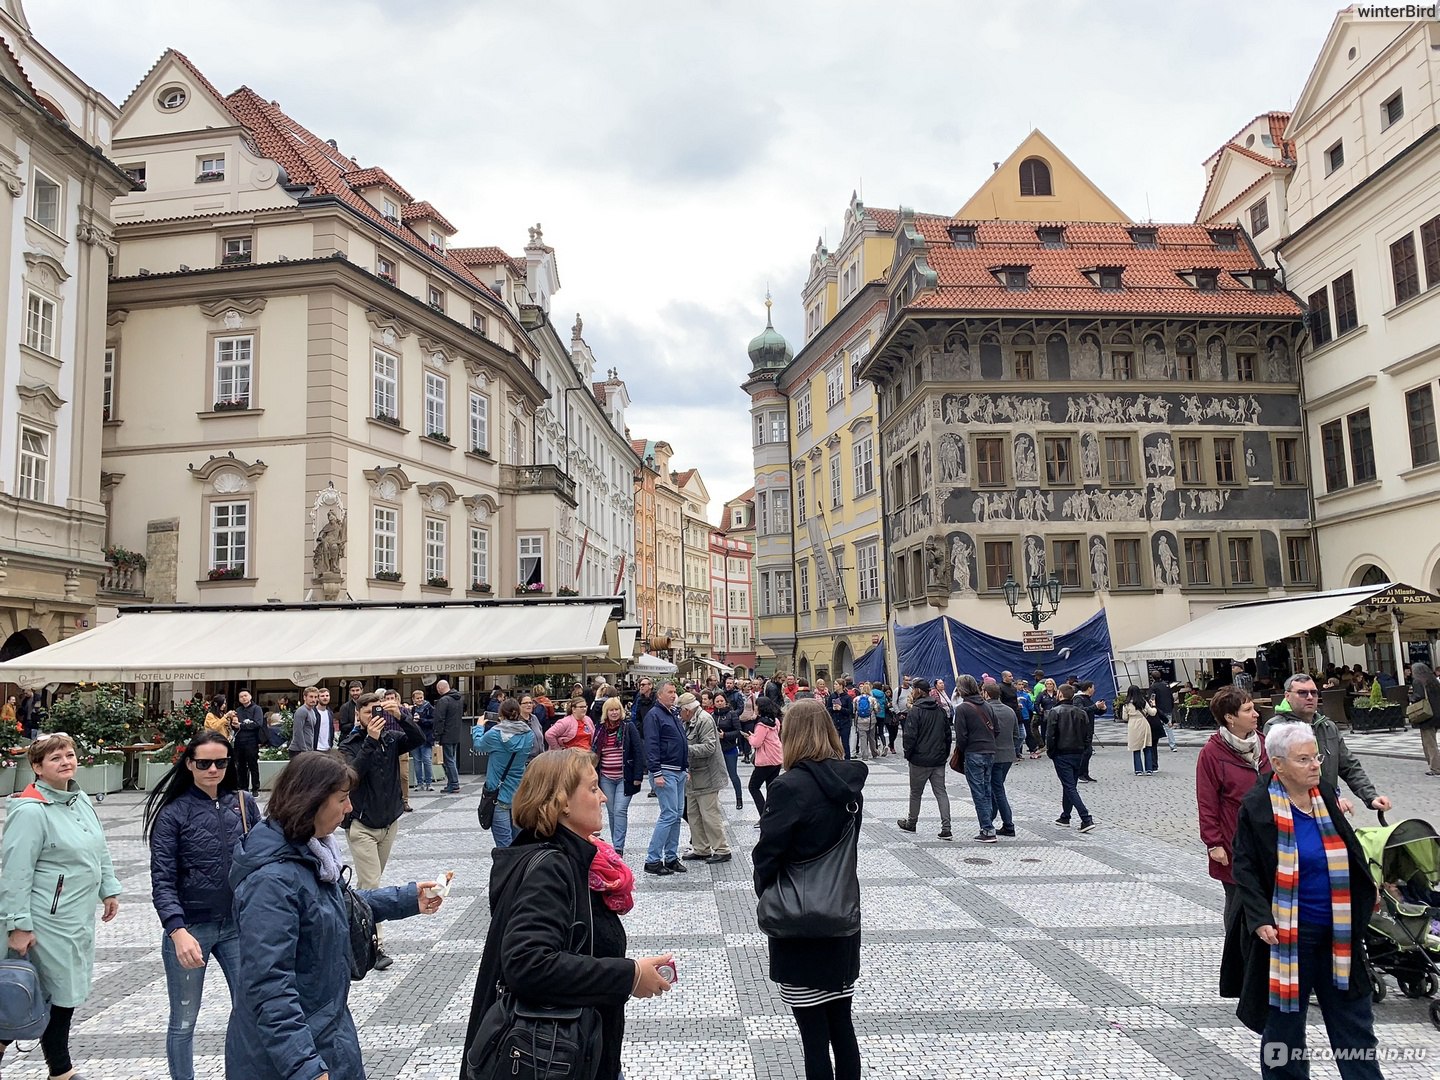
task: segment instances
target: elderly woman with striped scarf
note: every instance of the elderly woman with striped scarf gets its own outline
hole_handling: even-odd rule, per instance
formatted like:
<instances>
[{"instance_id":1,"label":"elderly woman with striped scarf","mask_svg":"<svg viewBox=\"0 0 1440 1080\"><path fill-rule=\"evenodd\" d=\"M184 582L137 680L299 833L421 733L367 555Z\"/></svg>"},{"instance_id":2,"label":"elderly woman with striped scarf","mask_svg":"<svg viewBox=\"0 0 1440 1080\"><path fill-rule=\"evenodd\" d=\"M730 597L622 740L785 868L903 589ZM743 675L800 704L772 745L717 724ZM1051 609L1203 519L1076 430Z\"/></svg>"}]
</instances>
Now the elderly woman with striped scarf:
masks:
<instances>
[{"instance_id":1,"label":"elderly woman with striped scarf","mask_svg":"<svg viewBox=\"0 0 1440 1080\"><path fill-rule=\"evenodd\" d=\"M1309 724L1277 724L1265 737L1265 749L1274 772L1260 780L1241 802L1234 841L1233 871L1240 909L1227 934L1220 976L1220 995L1240 998L1236 1016L1262 1036L1261 1077L1304 1080L1310 1076L1305 1051L1307 1005L1314 991L1334 1050L1348 1052L1337 1063L1342 1080L1381 1080L1382 1074L1373 1056L1362 1052L1376 1048L1371 1002L1371 984L1363 951L1364 932L1377 896L1362 851L1339 806L1338 792L1324 788L1320 780L1322 760Z\"/></svg>"}]
</instances>

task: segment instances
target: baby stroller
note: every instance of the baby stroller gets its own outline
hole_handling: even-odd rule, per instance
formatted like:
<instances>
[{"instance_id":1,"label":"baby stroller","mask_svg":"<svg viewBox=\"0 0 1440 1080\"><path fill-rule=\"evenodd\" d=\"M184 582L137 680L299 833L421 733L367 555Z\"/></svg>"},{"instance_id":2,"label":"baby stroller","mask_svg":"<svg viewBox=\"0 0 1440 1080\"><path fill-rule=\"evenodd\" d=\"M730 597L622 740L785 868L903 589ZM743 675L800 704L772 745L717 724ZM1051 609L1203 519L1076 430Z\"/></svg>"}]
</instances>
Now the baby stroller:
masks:
<instances>
[{"instance_id":1,"label":"baby stroller","mask_svg":"<svg viewBox=\"0 0 1440 1080\"><path fill-rule=\"evenodd\" d=\"M1415 818L1388 826L1382 812L1379 826L1355 829L1380 898L1380 908L1371 918L1365 942L1376 1003L1386 996L1385 974L1393 977L1402 993L1408 998L1435 997L1440 988L1440 836L1430 824ZM1440 1001L1430 1003L1431 1021L1440 1029Z\"/></svg>"}]
</instances>

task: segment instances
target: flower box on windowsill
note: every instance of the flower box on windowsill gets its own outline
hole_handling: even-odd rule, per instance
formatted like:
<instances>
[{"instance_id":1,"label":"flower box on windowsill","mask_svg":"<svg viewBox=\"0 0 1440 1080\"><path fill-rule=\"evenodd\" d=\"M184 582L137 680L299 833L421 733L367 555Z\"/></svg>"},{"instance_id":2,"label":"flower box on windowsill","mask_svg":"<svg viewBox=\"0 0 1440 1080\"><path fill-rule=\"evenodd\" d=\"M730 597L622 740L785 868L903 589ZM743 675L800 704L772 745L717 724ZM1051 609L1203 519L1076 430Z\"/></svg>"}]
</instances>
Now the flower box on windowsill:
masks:
<instances>
[{"instance_id":1,"label":"flower box on windowsill","mask_svg":"<svg viewBox=\"0 0 1440 1080\"><path fill-rule=\"evenodd\" d=\"M386 571L376 571L373 576L373 580L392 583L398 583L402 581L401 572L388 570Z\"/></svg>"},{"instance_id":2,"label":"flower box on windowsill","mask_svg":"<svg viewBox=\"0 0 1440 1080\"><path fill-rule=\"evenodd\" d=\"M252 263L252 256L247 253L232 253L222 256L221 265L240 265Z\"/></svg>"},{"instance_id":3,"label":"flower box on windowsill","mask_svg":"<svg viewBox=\"0 0 1440 1080\"><path fill-rule=\"evenodd\" d=\"M240 579L244 577L244 566L218 566L211 569L208 573L208 580L213 581Z\"/></svg>"},{"instance_id":4,"label":"flower box on windowsill","mask_svg":"<svg viewBox=\"0 0 1440 1080\"><path fill-rule=\"evenodd\" d=\"M578 589L567 587L559 587L555 592L556 597L578 597L579 593Z\"/></svg>"},{"instance_id":5,"label":"flower box on windowsill","mask_svg":"<svg viewBox=\"0 0 1440 1080\"><path fill-rule=\"evenodd\" d=\"M520 583L515 586L515 594L519 596L535 596L542 595L546 596L551 595L548 588L542 581L530 584Z\"/></svg>"},{"instance_id":6,"label":"flower box on windowsill","mask_svg":"<svg viewBox=\"0 0 1440 1080\"><path fill-rule=\"evenodd\" d=\"M443 304L434 302L430 302L428 306L437 312L443 314L445 309Z\"/></svg>"},{"instance_id":7,"label":"flower box on windowsill","mask_svg":"<svg viewBox=\"0 0 1440 1080\"><path fill-rule=\"evenodd\" d=\"M384 586L398 588L404 588L404 583L398 574L391 576L390 572L381 572L381 574L372 577L368 579L368 584L372 586Z\"/></svg>"},{"instance_id":8,"label":"flower box on windowsill","mask_svg":"<svg viewBox=\"0 0 1440 1080\"><path fill-rule=\"evenodd\" d=\"M250 402L246 399L216 400L213 405L213 411L217 413L237 411L248 411L250 408Z\"/></svg>"},{"instance_id":9,"label":"flower box on windowsill","mask_svg":"<svg viewBox=\"0 0 1440 1080\"><path fill-rule=\"evenodd\" d=\"M391 274L381 272L375 275L380 279L392 285L397 285L396 277Z\"/></svg>"},{"instance_id":10,"label":"flower box on windowsill","mask_svg":"<svg viewBox=\"0 0 1440 1080\"><path fill-rule=\"evenodd\" d=\"M251 577L227 577L223 578L209 578L197 580L195 584L199 589L216 588L247 587L258 584L258 579Z\"/></svg>"},{"instance_id":11,"label":"flower box on windowsill","mask_svg":"<svg viewBox=\"0 0 1440 1080\"><path fill-rule=\"evenodd\" d=\"M429 588L448 590L450 589L448 578L440 576L435 576L427 579L426 584Z\"/></svg>"},{"instance_id":12,"label":"flower box on windowsill","mask_svg":"<svg viewBox=\"0 0 1440 1080\"><path fill-rule=\"evenodd\" d=\"M423 436L425 440L442 446L448 449L453 449L453 445L449 437L443 433L437 432L431 432Z\"/></svg>"},{"instance_id":13,"label":"flower box on windowsill","mask_svg":"<svg viewBox=\"0 0 1440 1080\"><path fill-rule=\"evenodd\" d=\"M264 414L264 409L245 406L237 408L233 407L215 410L197 411L196 418L207 419L220 417L251 416L259 416Z\"/></svg>"},{"instance_id":14,"label":"flower box on windowsill","mask_svg":"<svg viewBox=\"0 0 1440 1080\"><path fill-rule=\"evenodd\" d=\"M492 588L489 582L472 582L468 591L473 594L488 595L492 595Z\"/></svg>"},{"instance_id":15,"label":"flower box on windowsill","mask_svg":"<svg viewBox=\"0 0 1440 1080\"><path fill-rule=\"evenodd\" d=\"M199 173L196 177L196 183L222 181L226 178L223 170L211 170Z\"/></svg>"},{"instance_id":16,"label":"flower box on windowsill","mask_svg":"<svg viewBox=\"0 0 1440 1080\"><path fill-rule=\"evenodd\" d=\"M409 429L404 428L396 417L385 415L376 415L368 418L370 424L404 435L409 433Z\"/></svg>"}]
</instances>

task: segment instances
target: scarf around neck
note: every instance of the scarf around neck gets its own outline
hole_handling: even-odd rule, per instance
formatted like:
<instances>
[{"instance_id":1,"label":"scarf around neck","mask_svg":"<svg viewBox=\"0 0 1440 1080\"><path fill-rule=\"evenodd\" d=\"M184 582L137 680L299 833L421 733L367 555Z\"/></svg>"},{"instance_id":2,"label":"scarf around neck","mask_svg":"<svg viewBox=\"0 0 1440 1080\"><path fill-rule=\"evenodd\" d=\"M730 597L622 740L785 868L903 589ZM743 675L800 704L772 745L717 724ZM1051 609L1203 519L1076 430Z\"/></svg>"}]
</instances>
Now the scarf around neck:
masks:
<instances>
[{"instance_id":1,"label":"scarf around neck","mask_svg":"<svg viewBox=\"0 0 1440 1080\"><path fill-rule=\"evenodd\" d=\"M342 867L341 849L333 833L325 838L312 837L307 843L307 848L321 862L317 873L322 882L333 883L340 879Z\"/></svg>"},{"instance_id":2,"label":"scarf around neck","mask_svg":"<svg viewBox=\"0 0 1440 1080\"><path fill-rule=\"evenodd\" d=\"M623 859L609 843L597 836L589 837L597 850L589 872L588 883L591 890L599 894L606 908L619 914L625 914L633 908L634 875Z\"/></svg>"},{"instance_id":3,"label":"scarf around neck","mask_svg":"<svg viewBox=\"0 0 1440 1080\"><path fill-rule=\"evenodd\" d=\"M1226 727L1222 725L1218 730L1223 742L1247 762L1252 769L1259 770L1260 741L1258 731L1252 731L1249 737L1245 739L1238 738Z\"/></svg>"},{"instance_id":4,"label":"scarf around neck","mask_svg":"<svg viewBox=\"0 0 1440 1080\"><path fill-rule=\"evenodd\" d=\"M1270 950L1269 981L1269 1003L1285 1013L1296 1013L1300 1008L1298 971L1299 853L1290 799L1279 779L1271 779L1268 790L1278 836L1278 861L1271 910L1279 941ZM1312 816L1320 830L1331 888L1333 977L1337 989L1348 989L1351 961L1351 902L1348 849L1336 829L1317 787L1309 790Z\"/></svg>"}]
</instances>

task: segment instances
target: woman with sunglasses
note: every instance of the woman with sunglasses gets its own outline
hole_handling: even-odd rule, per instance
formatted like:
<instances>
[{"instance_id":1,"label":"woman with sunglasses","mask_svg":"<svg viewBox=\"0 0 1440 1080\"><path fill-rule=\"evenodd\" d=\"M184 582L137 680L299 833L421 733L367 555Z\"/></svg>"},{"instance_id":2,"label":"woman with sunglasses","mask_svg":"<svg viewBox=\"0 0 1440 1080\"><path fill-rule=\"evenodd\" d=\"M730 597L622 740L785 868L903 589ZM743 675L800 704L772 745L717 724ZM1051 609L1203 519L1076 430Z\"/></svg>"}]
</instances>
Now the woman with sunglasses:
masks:
<instances>
[{"instance_id":1,"label":"woman with sunglasses","mask_svg":"<svg viewBox=\"0 0 1440 1080\"><path fill-rule=\"evenodd\" d=\"M163 928L162 954L169 995L169 1021L165 1043L171 1080L194 1080L193 1037L210 956L216 957L230 989L233 1008L239 969L238 931L232 914L231 863L234 848L245 832L260 821L260 808L252 797L238 790L229 741L216 731L203 731L190 742L170 772L161 779L145 803L144 833L151 847L152 898Z\"/></svg>"}]
</instances>

